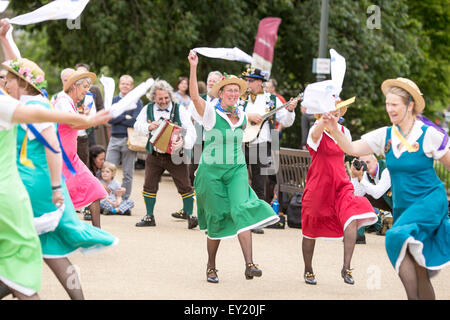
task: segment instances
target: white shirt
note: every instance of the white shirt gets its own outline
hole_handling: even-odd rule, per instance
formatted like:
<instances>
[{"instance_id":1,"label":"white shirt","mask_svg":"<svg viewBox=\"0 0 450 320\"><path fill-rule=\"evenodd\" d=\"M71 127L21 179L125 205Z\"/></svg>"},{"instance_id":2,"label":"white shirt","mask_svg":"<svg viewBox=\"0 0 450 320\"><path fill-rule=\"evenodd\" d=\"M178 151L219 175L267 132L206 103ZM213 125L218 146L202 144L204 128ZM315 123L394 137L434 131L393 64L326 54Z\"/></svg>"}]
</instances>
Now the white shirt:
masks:
<instances>
[{"instance_id":1,"label":"white shirt","mask_svg":"<svg viewBox=\"0 0 450 320\"><path fill-rule=\"evenodd\" d=\"M367 172L364 172L363 176L360 182L357 177L350 179L353 185L355 190L354 194L358 196L364 196L366 193L372 196L373 198L378 199L384 195L388 191L391 186L391 182L389 170L386 167L378 178L378 175L374 178L375 184L373 184L369 181ZM377 170L379 170L379 166L377 163Z\"/></svg>"},{"instance_id":2,"label":"white shirt","mask_svg":"<svg viewBox=\"0 0 450 320\"><path fill-rule=\"evenodd\" d=\"M266 93L257 95L254 104L251 100L250 96L249 96L247 105L245 111L247 114L254 113L264 116L268 111L267 101L272 101L270 98L270 93L265 92ZM290 127L294 123L295 117L295 111L290 112L285 108L281 108L276 114L276 120L284 127ZM257 143L267 142L271 142L270 125L267 120L262 127L258 138L251 142L252 144ZM279 107L283 105L277 96L276 101L276 107Z\"/></svg>"},{"instance_id":3,"label":"white shirt","mask_svg":"<svg viewBox=\"0 0 450 320\"><path fill-rule=\"evenodd\" d=\"M52 102L55 107L55 109L62 111L74 113L78 114L78 112L74 103L72 99L64 91L60 91L57 95L56 93L56 98L52 98ZM94 97L90 95L85 95L84 105L87 107L92 103L91 111L90 111L89 115L95 115L96 113L96 105L95 107ZM87 135L85 130L78 130L78 136L85 136ZM61 100L65 101L67 102L61 102Z\"/></svg>"},{"instance_id":4,"label":"white shirt","mask_svg":"<svg viewBox=\"0 0 450 320\"><path fill-rule=\"evenodd\" d=\"M184 107L180 105L179 110L181 123L183 128L186 129L186 134L183 138L184 140L184 144L183 148L188 149L192 149L196 139L196 132L193 124L191 120L191 116L188 110ZM148 105L145 105L139 114L134 125L134 129L141 135L145 136L149 134L149 130L148 129L149 125L147 117L147 111ZM154 117L155 121L162 119L160 118L169 120L170 116L173 106L172 101L167 109L170 112L163 111L159 111L159 106L155 103L153 106Z\"/></svg>"},{"instance_id":5,"label":"white shirt","mask_svg":"<svg viewBox=\"0 0 450 320\"><path fill-rule=\"evenodd\" d=\"M203 124L205 131L208 131L213 129L215 125L216 121L216 114L220 116L227 121L233 131L238 127L242 125L243 122L247 115L243 110L243 106L237 106L238 110L239 117L239 121L234 124L232 123L227 115L216 108L217 100L216 98L210 102L205 103L205 108L204 112L203 117L198 114L195 108L192 111L192 118L196 121L198 121Z\"/></svg>"},{"instance_id":6,"label":"white shirt","mask_svg":"<svg viewBox=\"0 0 450 320\"><path fill-rule=\"evenodd\" d=\"M438 150L443 141L444 135L433 127L429 127L425 134L422 147L426 156L438 160L448 152L450 148L450 139L447 143L443 150ZM386 137L387 127L383 127L363 135L361 139L367 142L375 154L379 155L384 153ZM423 133L422 128L421 127L425 124L419 120L415 120L412 130L407 139L408 143L412 145L418 140ZM407 151L400 143L399 139L391 130L391 148L395 157L398 159L403 152Z\"/></svg>"},{"instance_id":7,"label":"white shirt","mask_svg":"<svg viewBox=\"0 0 450 320\"><path fill-rule=\"evenodd\" d=\"M41 95L37 95L33 96L29 95L21 95L20 100L21 104L26 105L28 101L32 100L35 101L42 101L42 102L47 104L49 103L48 99L47 99ZM51 126L54 126L54 124L50 122L45 122L41 123L34 123L33 125L37 130L40 133L47 128ZM33 104L29 106L46 110L48 110L45 106L38 104ZM29 140L31 140L35 139L35 137L33 133L29 130L28 131L27 135ZM21 124L20 126L26 131L27 129L27 125L25 124Z\"/></svg>"},{"instance_id":8,"label":"white shirt","mask_svg":"<svg viewBox=\"0 0 450 320\"><path fill-rule=\"evenodd\" d=\"M15 125L12 121L13 114L16 109L17 105L21 104L20 103L19 100L15 99L10 96L6 95L0 95L0 130L10 130Z\"/></svg>"},{"instance_id":9,"label":"white shirt","mask_svg":"<svg viewBox=\"0 0 450 320\"><path fill-rule=\"evenodd\" d=\"M312 134L317 126L318 122L317 119L311 128L308 133L307 141L307 145L309 145L313 150L317 151L318 148L322 139L324 133L328 136L337 144L336 140L327 132L324 130L317 142L314 142L312 138ZM344 133L346 138L351 142L352 138L349 130L345 127L338 123L337 126L338 126L338 130L342 132L342 126L344 129Z\"/></svg>"}]
</instances>

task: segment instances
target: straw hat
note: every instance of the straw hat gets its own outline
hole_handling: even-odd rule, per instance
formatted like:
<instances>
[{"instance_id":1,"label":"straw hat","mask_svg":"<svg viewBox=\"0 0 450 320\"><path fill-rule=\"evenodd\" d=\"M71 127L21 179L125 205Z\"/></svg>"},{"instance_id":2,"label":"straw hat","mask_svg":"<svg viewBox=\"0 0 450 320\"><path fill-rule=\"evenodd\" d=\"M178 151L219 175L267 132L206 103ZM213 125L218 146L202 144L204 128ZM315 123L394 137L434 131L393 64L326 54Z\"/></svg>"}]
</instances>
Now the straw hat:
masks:
<instances>
[{"instance_id":1,"label":"straw hat","mask_svg":"<svg viewBox=\"0 0 450 320\"><path fill-rule=\"evenodd\" d=\"M2 63L2 67L20 78L24 80L32 86L38 91L41 92L41 89L47 88L47 82L45 79L45 73L37 64L30 60L25 58L16 58L18 59L9 60Z\"/></svg>"},{"instance_id":2,"label":"straw hat","mask_svg":"<svg viewBox=\"0 0 450 320\"><path fill-rule=\"evenodd\" d=\"M97 77L95 73L90 72L78 71L74 71L70 76L64 86L64 90L67 94L69 88L77 81L84 78L89 78L91 81L92 84L96 79Z\"/></svg>"},{"instance_id":3,"label":"straw hat","mask_svg":"<svg viewBox=\"0 0 450 320\"><path fill-rule=\"evenodd\" d=\"M421 113L425 107L425 103L423 95L417 85L411 80L406 78L399 77L395 79L390 79L386 80L382 83L381 88L385 96L387 94L387 90L392 87L399 87L403 89L409 93L412 97L414 101L414 109L417 114Z\"/></svg>"},{"instance_id":4,"label":"straw hat","mask_svg":"<svg viewBox=\"0 0 450 320\"><path fill-rule=\"evenodd\" d=\"M210 95L217 98L219 97L218 94L221 89L225 86L231 84L235 84L239 86L240 88L240 95L244 94L246 92L247 88L247 84L244 80L237 77L233 75L227 75L223 77L222 77L221 81L217 82L211 89L209 93L209 95Z\"/></svg>"}]
</instances>

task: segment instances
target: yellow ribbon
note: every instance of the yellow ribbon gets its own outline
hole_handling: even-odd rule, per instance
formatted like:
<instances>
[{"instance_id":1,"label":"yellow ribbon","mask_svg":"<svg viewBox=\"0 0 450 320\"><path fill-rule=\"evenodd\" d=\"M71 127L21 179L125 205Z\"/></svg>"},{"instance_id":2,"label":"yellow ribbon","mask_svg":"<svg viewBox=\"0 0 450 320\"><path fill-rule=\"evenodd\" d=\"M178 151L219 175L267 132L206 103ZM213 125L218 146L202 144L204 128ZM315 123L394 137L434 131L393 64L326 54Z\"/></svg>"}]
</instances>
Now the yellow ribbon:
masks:
<instances>
[{"instance_id":1,"label":"yellow ribbon","mask_svg":"<svg viewBox=\"0 0 450 320\"><path fill-rule=\"evenodd\" d=\"M20 163L25 166L32 169L35 169L35 167L31 160L30 161L27 157L27 150L28 132L28 128L25 133L25 134L21 147L19 158Z\"/></svg>"},{"instance_id":2,"label":"yellow ribbon","mask_svg":"<svg viewBox=\"0 0 450 320\"><path fill-rule=\"evenodd\" d=\"M418 143L415 143L412 147L406 139L398 130L395 124L393 127L393 131L395 135L399 138L401 144L405 147L407 151L411 153L413 152L417 152L419 148L419 147Z\"/></svg>"}]
</instances>

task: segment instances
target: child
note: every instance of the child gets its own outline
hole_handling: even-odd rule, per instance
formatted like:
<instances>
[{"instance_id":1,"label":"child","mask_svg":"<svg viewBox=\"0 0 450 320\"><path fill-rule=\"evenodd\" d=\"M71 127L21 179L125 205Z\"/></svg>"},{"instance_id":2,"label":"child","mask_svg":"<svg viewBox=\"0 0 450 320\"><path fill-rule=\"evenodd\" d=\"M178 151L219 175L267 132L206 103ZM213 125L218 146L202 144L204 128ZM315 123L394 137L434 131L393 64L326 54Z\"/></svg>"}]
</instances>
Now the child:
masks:
<instances>
[{"instance_id":1,"label":"child","mask_svg":"<svg viewBox=\"0 0 450 320\"><path fill-rule=\"evenodd\" d=\"M134 206L134 200L122 200L122 197L125 192L125 188L121 187L118 181L114 179L117 169L117 167L112 163L105 161L102 167L101 172L101 178L100 180L105 188L108 195L106 198L100 201L100 207L102 212L107 215L113 214L126 215L131 215L130 211Z\"/></svg>"}]
</instances>

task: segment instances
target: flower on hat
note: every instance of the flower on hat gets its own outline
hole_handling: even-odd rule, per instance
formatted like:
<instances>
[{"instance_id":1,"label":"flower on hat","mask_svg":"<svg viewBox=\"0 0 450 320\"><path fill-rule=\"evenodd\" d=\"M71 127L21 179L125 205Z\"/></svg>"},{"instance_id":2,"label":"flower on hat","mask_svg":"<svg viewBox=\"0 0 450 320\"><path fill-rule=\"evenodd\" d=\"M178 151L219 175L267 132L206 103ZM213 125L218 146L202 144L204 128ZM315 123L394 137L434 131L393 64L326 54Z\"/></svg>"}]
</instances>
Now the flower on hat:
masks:
<instances>
[{"instance_id":1,"label":"flower on hat","mask_svg":"<svg viewBox=\"0 0 450 320\"><path fill-rule=\"evenodd\" d=\"M39 75L36 71L29 68L23 66L23 62L18 60L19 59L14 59L3 63L6 65L13 70L25 80L34 85L37 89L42 90L42 89L47 87L48 83L45 79L44 75L40 74Z\"/></svg>"}]
</instances>

